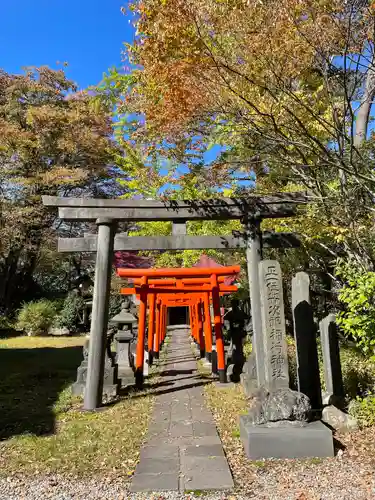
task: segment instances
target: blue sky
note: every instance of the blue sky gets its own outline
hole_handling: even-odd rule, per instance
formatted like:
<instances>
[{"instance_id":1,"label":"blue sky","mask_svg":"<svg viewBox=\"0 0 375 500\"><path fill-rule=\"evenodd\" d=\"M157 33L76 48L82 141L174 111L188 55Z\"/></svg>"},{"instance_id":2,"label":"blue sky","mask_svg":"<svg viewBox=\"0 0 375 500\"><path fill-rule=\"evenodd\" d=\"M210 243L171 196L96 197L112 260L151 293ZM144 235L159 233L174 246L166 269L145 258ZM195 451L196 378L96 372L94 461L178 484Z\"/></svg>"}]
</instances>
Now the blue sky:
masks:
<instances>
[{"instance_id":1,"label":"blue sky","mask_svg":"<svg viewBox=\"0 0 375 500\"><path fill-rule=\"evenodd\" d=\"M98 83L101 79L103 74L109 67L121 65L121 52L124 41L133 41L134 29L120 10L127 0L67 0L63 1L53 0L0 0L0 68L12 73L19 73L22 67L30 65L38 66L45 65L56 67L57 61L69 63L65 73L82 88Z\"/></svg>"}]
</instances>

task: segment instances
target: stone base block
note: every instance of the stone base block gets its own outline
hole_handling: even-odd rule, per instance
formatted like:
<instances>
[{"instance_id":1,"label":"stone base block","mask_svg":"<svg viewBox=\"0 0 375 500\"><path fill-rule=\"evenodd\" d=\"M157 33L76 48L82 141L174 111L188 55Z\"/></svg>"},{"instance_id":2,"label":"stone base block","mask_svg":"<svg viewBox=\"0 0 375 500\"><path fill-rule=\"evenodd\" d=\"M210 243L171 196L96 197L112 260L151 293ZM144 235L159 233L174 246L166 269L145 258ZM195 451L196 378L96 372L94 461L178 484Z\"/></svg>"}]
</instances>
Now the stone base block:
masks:
<instances>
[{"instance_id":1,"label":"stone base block","mask_svg":"<svg viewBox=\"0 0 375 500\"><path fill-rule=\"evenodd\" d=\"M134 373L130 376L124 376L120 378L121 388L123 389L127 388L132 387L135 385L135 378Z\"/></svg>"},{"instance_id":2,"label":"stone base block","mask_svg":"<svg viewBox=\"0 0 375 500\"><path fill-rule=\"evenodd\" d=\"M149 354L147 350L146 352L145 350L144 355L143 373L144 377L145 377L149 375L149 365L148 360ZM136 364L136 345L135 343L133 348L133 345L131 348L133 351L134 361L133 361L135 366ZM157 359L155 355L153 356Z\"/></svg>"},{"instance_id":3,"label":"stone base block","mask_svg":"<svg viewBox=\"0 0 375 500\"><path fill-rule=\"evenodd\" d=\"M119 384L114 384L110 385L105 385L103 388L103 396L110 398L116 397L119 393ZM72 393L75 397L76 396L84 397L85 385L84 383L76 382L72 385Z\"/></svg>"},{"instance_id":4,"label":"stone base block","mask_svg":"<svg viewBox=\"0 0 375 500\"><path fill-rule=\"evenodd\" d=\"M135 384L135 380L134 371L131 369L122 367L122 370L119 366L118 376L120 380L121 386L123 388L130 385L134 385Z\"/></svg>"},{"instance_id":5,"label":"stone base block","mask_svg":"<svg viewBox=\"0 0 375 500\"><path fill-rule=\"evenodd\" d=\"M251 397L258 391L258 384L256 379L249 375L245 373L240 374L240 379L244 389L246 396Z\"/></svg>"},{"instance_id":6,"label":"stone base block","mask_svg":"<svg viewBox=\"0 0 375 500\"><path fill-rule=\"evenodd\" d=\"M240 435L246 454L249 458L254 460L270 458L290 458L334 457L333 439L331 430L320 421L309 423L304 426L298 426L286 423L271 427L264 425L255 425L251 424L247 415L240 416Z\"/></svg>"},{"instance_id":7,"label":"stone base block","mask_svg":"<svg viewBox=\"0 0 375 500\"><path fill-rule=\"evenodd\" d=\"M121 366L119 364L118 371L118 377L120 378L133 376L134 379L134 372L132 368L131 367Z\"/></svg>"},{"instance_id":8,"label":"stone base block","mask_svg":"<svg viewBox=\"0 0 375 500\"><path fill-rule=\"evenodd\" d=\"M120 386L119 383L118 384L106 385L103 388L103 395L109 397L114 397L118 395L119 393Z\"/></svg>"},{"instance_id":9,"label":"stone base block","mask_svg":"<svg viewBox=\"0 0 375 500\"><path fill-rule=\"evenodd\" d=\"M210 371L212 367L212 363L210 362L205 358L201 360L202 364L203 367L207 369L210 369Z\"/></svg>"},{"instance_id":10,"label":"stone base block","mask_svg":"<svg viewBox=\"0 0 375 500\"><path fill-rule=\"evenodd\" d=\"M143 368L144 372L142 373L144 373L144 377L147 377L149 374L150 368L148 362L145 362L144 365L144 370Z\"/></svg>"},{"instance_id":11,"label":"stone base block","mask_svg":"<svg viewBox=\"0 0 375 500\"><path fill-rule=\"evenodd\" d=\"M79 396L83 397L84 395L85 385L84 383L74 382L76 383L72 384L72 392L73 396Z\"/></svg>"},{"instance_id":12,"label":"stone base block","mask_svg":"<svg viewBox=\"0 0 375 500\"><path fill-rule=\"evenodd\" d=\"M214 349L212 352L212 373L214 374L218 374L218 364L217 353Z\"/></svg>"}]
</instances>

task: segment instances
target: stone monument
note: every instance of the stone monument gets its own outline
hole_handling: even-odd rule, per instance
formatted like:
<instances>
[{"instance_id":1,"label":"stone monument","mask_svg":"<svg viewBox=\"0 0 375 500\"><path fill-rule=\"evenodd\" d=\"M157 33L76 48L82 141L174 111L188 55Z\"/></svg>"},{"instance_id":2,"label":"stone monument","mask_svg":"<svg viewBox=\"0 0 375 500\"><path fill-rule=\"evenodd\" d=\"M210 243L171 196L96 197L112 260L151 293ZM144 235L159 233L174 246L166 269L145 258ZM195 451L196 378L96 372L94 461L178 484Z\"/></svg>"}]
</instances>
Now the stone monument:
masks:
<instances>
[{"instance_id":1,"label":"stone monument","mask_svg":"<svg viewBox=\"0 0 375 500\"><path fill-rule=\"evenodd\" d=\"M317 329L314 320L312 307L310 301L310 280L308 274L304 272L298 272L292 280L292 303L297 366L298 390L308 396L310 400L313 410L317 412L321 411L322 405L322 400L319 367L318 354L316 336L317 338Z\"/></svg>"},{"instance_id":2,"label":"stone monument","mask_svg":"<svg viewBox=\"0 0 375 500\"><path fill-rule=\"evenodd\" d=\"M337 332L336 318L334 314L330 314L322 320L321 320L319 325L321 341L323 360L324 376L326 391L326 399L337 406L341 406L345 396L340 357L339 340Z\"/></svg>"},{"instance_id":3,"label":"stone monument","mask_svg":"<svg viewBox=\"0 0 375 500\"><path fill-rule=\"evenodd\" d=\"M263 339L253 339L253 341L262 343L262 349L258 349L258 356L262 354L261 365L257 370L254 348L248 360L245 362L241 379L243 383L245 392L248 396L252 396L261 386L270 389L289 387L289 381L287 351L287 347L285 335L285 322L282 285L280 267L277 261L260 261L259 268L260 299L261 309L262 331ZM261 368L264 383L260 383L257 374Z\"/></svg>"},{"instance_id":4,"label":"stone monument","mask_svg":"<svg viewBox=\"0 0 375 500\"><path fill-rule=\"evenodd\" d=\"M247 456L252 459L279 458L329 457L334 455L332 432L320 421L310 422L311 416L311 407L309 399L305 394L291 390L289 386L288 365L282 282L280 264L276 261L265 260L259 263L260 298L264 349L264 376L265 381L263 385L258 384L253 403L248 414L240 417L240 434Z\"/></svg>"},{"instance_id":5,"label":"stone monument","mask_svg":"<svg viewBox=\"0 0 375 500\"><path fill-rule=\"evenodd\" d=\"M289 388L289 382L287 348L285 329L285 320L283 298L283 293L280 264L276 261L262 261L259 265L259 276L261 299L262 330L264 333L264 346L265 386L269 389Z\"/></svg>"}]
</instances>

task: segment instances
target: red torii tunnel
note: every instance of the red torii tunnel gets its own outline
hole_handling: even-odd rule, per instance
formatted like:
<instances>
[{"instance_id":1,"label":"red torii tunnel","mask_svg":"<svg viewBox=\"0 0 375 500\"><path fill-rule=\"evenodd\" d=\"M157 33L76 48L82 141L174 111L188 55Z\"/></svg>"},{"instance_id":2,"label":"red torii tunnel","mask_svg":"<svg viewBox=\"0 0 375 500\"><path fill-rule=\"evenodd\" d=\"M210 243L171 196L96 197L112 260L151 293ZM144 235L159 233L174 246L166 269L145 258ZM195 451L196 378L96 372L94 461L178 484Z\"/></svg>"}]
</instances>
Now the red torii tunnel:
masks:
<instances>
[{"instance_id":1,"label":"red torii tunnel","mask_svg":"<svg viewBox=\"0 0 375 500\"><path fill-rule=\"evenodd\" d=\"M224 285L225 277L236 275L241 271L239 266L224 266L215 268L183 268L151 269L118 269L118 276L133 279L134 288L122 288L121 293L126 295L135 294L140 298L135 376L137 386L141 387L143 383L144 349L146 337L147 303L149 307L147 347L149 354L149 360L159 357L159 350L165 338L167 327L167 311L169 307L188 306L190 311L190 324L192 337L199 345L202 358L206 353L211 361L212 349L212 341L210 303L212 303L217 357L217 367L220 382L226 382L226 373L224 343L222 328L222 320L220 310L220 295L236 292L238 287L231 285Z\"/></svg>"}]
</instances>

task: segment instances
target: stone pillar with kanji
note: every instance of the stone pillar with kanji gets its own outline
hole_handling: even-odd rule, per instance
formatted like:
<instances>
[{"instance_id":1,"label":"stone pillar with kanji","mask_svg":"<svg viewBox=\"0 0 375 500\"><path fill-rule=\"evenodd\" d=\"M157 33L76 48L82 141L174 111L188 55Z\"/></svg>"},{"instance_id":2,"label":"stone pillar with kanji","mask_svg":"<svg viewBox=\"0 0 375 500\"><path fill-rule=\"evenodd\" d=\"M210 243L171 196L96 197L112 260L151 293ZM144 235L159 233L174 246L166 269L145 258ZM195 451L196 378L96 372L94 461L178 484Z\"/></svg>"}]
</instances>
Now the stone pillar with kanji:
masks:
<instances>
[{"instance_id":1,"label":"stone pillar with kanji","mask_svg":"<svg viewBox=\"0 0 375 500\"><path fill-rule=\"evenodd\" d=\"M269 389L289 388L289 383L288 364L285 321L283 298L283 291L280 265L277 261L266 260L259 262L260 301L261 305L262 329L263 333L264 347L265 386Z\"/></svg>"},{"instance_id":2,"label":"stone pillar with kanji","mask_svg":"<svg viewBox=\"0 0 375 500\"><path fill-rule=\"evenodd\" d=\"M240 433L246 454L251 459L282 458L332 457L334 453L332 433L321 421L314 419L310 401L307 395L289 388L288 362L281 269L278 261L266 260L259 262L260 305L262 324L265 380L263 385L259 386L254 396L248 415L240 415Z\"/></svg>"}]
</instances>

